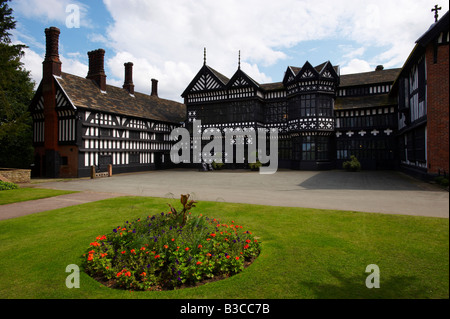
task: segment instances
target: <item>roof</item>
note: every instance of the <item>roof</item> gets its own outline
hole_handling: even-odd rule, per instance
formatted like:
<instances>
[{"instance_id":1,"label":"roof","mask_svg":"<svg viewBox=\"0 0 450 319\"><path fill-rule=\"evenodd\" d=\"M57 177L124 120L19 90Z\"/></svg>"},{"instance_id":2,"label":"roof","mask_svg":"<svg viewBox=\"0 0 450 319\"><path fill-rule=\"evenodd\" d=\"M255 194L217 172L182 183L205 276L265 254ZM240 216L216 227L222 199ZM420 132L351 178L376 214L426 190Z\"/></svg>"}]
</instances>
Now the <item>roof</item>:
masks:
<instances>
[{"instance_id":1,"label":"roof","mask_svg":"<svg viewBox=\"0 0 450 319\"><path fill-rule=\"evenodd\" d=\"M226 85L228 83L229 79L229 78L219 72L207 65L204 65L222 82L222 83Z\"/></svg>"},{"instance_id":2,"label":"roof","mask_svg":"<svg viewBox=\"0 0 450 319\"><path fill-rule=\"evenodd\" d=\"M379 94L375 95L358 96L346 97L340 97L336 98L335 103L335 109L348 109L367 108L379 106L389 106L396 105L397 101L396 97L393 97L388 94Z\"/></svg>"},{"instance_id":3,"label":"roof","mask_svg":"<svg viewBox=\"0 0 450 319\"><path fill-rule=\"evenodd\" d=\"M186 114L186 105L177 102L160 98L156 96L152 96L136 92L131 96L127 90L113 86L107 84L106 93L102 93L97 85L92 80L62 72L62 77L54 77L71 101L74 106L78 108L84 108L122 115L174 123L179 123L185 120Z\"/></svg>"},{"instance_id":4,"label":"roof","mask_svg":"<svg viewBox=\"0 0 450 319\"><path fill-rule=\"evenodd\" d=\"M431 25L429 29L416 41L416 43L424 47L426 47L430 42L432 40L439 35L439 33L449 29L449 11L447 11L441 19Z\"/></svg>"},{"instance_id":5,"label":"roof","mask_svg":"<svg viewBox=\"0 0 450 319\"><path fill-rule=\"evenodd\" d=\"M401 70L400 68L393 68L395 69L390 69L359 73L354 74L340 75L340 87L354 86L361 85L367 85L381 83L394 82Z\"/></svg>"},{"instance_id":6,"label":"roof","mask_svg":"<svg viewBox=\"0 0 450 319\"><path fill-rule=\"evenodd\" d=\"M408 72L410 66L416 62L424 53L426 48L430 43L434 39L439 36L440 33L446 31L448 32L449 26L449 11L447 11L441 19L431 25L429 29L416 41L416 44L405 62L394 83L392 92L396 94L398 89L398 81L402 73Z\"/></svg>"}]
</instances>

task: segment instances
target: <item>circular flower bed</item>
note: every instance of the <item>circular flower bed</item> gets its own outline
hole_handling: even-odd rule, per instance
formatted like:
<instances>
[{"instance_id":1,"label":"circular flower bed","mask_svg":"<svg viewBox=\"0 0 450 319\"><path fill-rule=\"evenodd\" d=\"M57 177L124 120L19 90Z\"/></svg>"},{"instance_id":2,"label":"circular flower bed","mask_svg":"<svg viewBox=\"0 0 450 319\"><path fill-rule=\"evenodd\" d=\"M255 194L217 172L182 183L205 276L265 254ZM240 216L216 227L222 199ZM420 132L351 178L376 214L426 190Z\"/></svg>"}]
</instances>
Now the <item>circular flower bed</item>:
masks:
<instances>
[{"instance_id":1,"label":"circular flower bed","mask_svg":"<svg viewBox=\"0 0 450 319\"><path fill-rule=\"evenodd\" d=\"M90 245L83 257L84 262L83 266L85 271L94 278L110 287L121 288L131 290L165 290L194 285L208 280L227 277L240 272L260 254L260 244L253 234L233 221L226 223L200 215L192 217L190 213L179 214L172 208L171 212L140 218L113 229L110 234L98 236Z\"/></svg>"}]
</instances>

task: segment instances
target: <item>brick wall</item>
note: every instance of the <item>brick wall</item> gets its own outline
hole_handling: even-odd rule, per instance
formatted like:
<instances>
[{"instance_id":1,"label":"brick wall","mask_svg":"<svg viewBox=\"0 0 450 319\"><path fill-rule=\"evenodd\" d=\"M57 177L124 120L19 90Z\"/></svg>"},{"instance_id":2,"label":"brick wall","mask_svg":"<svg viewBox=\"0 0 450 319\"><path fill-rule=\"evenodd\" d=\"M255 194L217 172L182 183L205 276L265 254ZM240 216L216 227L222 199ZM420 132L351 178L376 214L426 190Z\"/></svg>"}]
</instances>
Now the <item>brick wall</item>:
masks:
<instances>
[{"instance_id":1,"label":"brick wall","mask_svg":"<svg viewBox=\"0 0 450 319\"><path fill-rule=\"evenodd\" d=\"M449 45L438 45L437 63L434 63L434 50L433 43L430 43L426 50L427 80L427 145L428 173L432 174L436 174L439 170L449 172Z\"/></svg>"},{"instance_id":2,"label":"brick wall","mask_svg":"<svg viewBox=\"0 0 450 319\"><path fill-rule=\"evenodd\" d=\"M7 180L1 179L5 181L9 181L13 183L30 183L30 178L31 170L27 169L0 169L0 175L6 179Z\"/></svg>"}]
</instances>

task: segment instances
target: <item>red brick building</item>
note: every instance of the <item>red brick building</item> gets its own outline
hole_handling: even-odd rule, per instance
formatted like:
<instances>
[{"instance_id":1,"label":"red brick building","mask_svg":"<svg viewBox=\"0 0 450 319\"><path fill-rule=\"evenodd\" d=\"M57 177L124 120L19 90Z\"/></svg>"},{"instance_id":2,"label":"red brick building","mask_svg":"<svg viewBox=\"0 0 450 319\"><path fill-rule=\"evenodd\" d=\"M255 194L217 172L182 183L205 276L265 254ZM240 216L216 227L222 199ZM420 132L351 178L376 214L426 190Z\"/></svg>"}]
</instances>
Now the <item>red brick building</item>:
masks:
<instances>
[{"instance_id":1,"label":"red brick building","mask_svg":"<svg viewBox=\"0 0 450 319\"><path fill-rule=\"evenodd\" d=\"M398 134L400 165L401 169L419 176L433 176L439 174L448 174L449 170L449 16L448 12L436 22L416 41L416 45L403 67L394 84L392 94L398 94Z\"/></svg>"}]
</instances>

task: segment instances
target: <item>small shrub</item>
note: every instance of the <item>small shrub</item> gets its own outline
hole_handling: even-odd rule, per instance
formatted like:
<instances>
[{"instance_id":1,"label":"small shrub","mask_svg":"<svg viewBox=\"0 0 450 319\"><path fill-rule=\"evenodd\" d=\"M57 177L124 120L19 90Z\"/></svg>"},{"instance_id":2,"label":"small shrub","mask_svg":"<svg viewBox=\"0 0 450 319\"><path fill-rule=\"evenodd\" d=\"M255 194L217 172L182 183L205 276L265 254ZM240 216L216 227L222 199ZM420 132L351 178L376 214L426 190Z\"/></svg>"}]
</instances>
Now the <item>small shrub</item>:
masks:
<instances>
[{"instance_id":1,"label":"small shrub","mask_svg":"<svg viewBox=\"0 0 450 319\"><path fill-rule=\"evenodd\" d=\"M9 190L18 189L19 187L15 183L0 181L0 191Z\"/></svg>"},{"instance_id":2,"label":"small shrub","mask_svg":"<svg viewBox=\"0 0 450 319\"><path fill-rule=\"evenodd\" d=\"M219 170L223 168L225 164L224 163L220 163L213 161L212 166L214 170Z\"/></svg>"},{"instance_id":3,"label":"small shrub","mask_svg":"<svg viewBox=\"0 0 450 319\"><path fill-rule=\"evenodd\" d=\"M262 165L260 161L258 160L254 163L249 163L248 165L251 170L258 170Z\"/></svg>"},{"instance_id":4,"label":"small shrub","mask_svg":"<svg viewBox=\"0 0 450 319\"><path fill-rule=\"evenodd\" d=\"M194 285L204 280L227 277L240 272L260 254L260 242L248 231L244 231L242 227L233 221L226 223L200 215L195 217L188 213L184 219L182 213L174 214L171 206L171 211L135 220L114 228L110 234L98 236L90 245L83 257L83 267L86 273L109 286L131 290L166 290L184 286ZM191 204L187 195L182 195L182 204L185 209Z\"/></svg>"},{"instance_id":5,"label":"small shrub","mask_svg":"<svg viewBox=\"0 0 450 319\"><path fill-rule=\"evenodd\" d=\"M353 172L362 170L361 169L361 165L357 158L353 155L351 155L350 160L343 163L343 168L348 171L353 171Z\"/></svg>"},{"instance_id":6,"label":"small shrub","mask_svg":"<svg viewBox=\"0 0 450 319\"><path fill-rule=\"evenodd\" d=\"M439 176L435 178L434 181L438 184L444 187L448 187L449 185L449 179L447 177L441 176Z\"/></svg>"}]
</instances>

